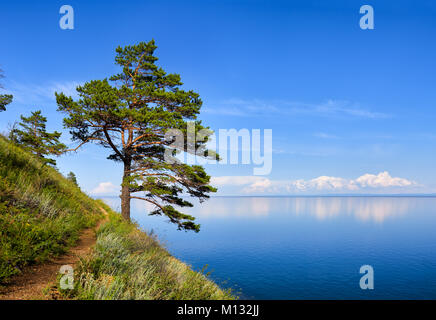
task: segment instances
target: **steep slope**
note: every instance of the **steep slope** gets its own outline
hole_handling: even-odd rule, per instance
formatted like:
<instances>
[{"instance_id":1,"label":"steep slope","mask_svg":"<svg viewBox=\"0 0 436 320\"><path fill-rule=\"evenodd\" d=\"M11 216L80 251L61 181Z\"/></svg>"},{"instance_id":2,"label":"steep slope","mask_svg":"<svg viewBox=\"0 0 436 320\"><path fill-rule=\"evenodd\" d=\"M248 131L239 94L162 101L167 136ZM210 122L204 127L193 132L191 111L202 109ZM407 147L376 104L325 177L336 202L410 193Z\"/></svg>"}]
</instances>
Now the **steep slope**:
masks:
<instances>
[{"instance_id":1,"label":"steep slope","mask_svg":"<svg viewBox=\"0 0 436 320\"><path fill-rule=\"evenodd\" d=\"M50 286L57 297L71 299L231 299L235 298L229 290L223 290L202 273L193 271L189 266L171 256L159 243L156 238L143 232L137 225L127 222L117 213L113 211L101 201L91 199L73 183L64 177L55 169L42 163L31 154L14 145L4 137L0 136L0 299L2 288L10 289L10 279L14 279L15 290L3 290L7 292L6 298L19 299L34 297L41 297L41 289ZM55 281L59 268L62 264L71 264L75 266L74 289L62 290ZM102 211L109 215L97 232L97 238L92 230L83 231L104 218ZM33 281L35 285L27 285L26 281ZM79 262L78 255L82 258Z\"/></svg>"},{"instance_id":2,"label":"steep slope","mask_svg":"<svg viewBox=\"0 0 436 320\"><path fill-rule=\"evenodd\" d=\"M114 212L104 204L101 204L109 214L109 221L100 228L97 233L97 240L95 248L90 255L79 263L76 274L75 290L62 291L66 296L78 299L117 300L131 299L146 300L206 300L210 299L219 300L236 298L231 291L222 289L201 272L195 272L189 266L172 256L160 245L155 236L149 235L140 230L137 225L125 221L120 214Z\"/></svg>"},{"instance_id":3,"label":"steep slope","mask_svg":"<svg viewBox=\"0 0 436 320\"><path fill-rule=\"evenodd\" d=\"M42 163L31 154L14 145L5 138L0 136L0 285L6 283L11 276L19 274L26 265L40 263L52 257L65 253L68 248L76 243L82 230L95 224L103 216L96 202L81 192L79 188L69 181L53 168Z\"/></svg>"}]
</instances>

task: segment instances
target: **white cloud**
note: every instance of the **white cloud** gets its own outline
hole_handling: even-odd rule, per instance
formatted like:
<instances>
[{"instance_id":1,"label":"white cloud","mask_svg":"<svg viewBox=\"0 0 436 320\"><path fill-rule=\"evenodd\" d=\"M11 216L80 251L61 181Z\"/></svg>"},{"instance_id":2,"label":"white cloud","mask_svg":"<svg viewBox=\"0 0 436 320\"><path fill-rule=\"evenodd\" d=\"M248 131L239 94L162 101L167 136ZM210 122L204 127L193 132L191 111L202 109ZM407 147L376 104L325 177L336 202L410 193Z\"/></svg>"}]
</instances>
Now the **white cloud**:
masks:
<instances>
[{"instance_id":1,"label":"white cloud","mask_svg":"<svg viewBox=\"0 0 436 320\"><path fill-rule=\"evenodd\" d=\"M357 183L362 187L370 187L374 188L383 187L400 187L409 186L414 184L414 182L401 178L395 178L391 177L387 171L379 173L378 175L366 174L356 179L356 183Z\"/></svg>"},{"instance_id":2,"label":"white cloud","mask_svg":"<svg viewBox=\"0 0 436 320\"><path fill-rule=\"evenodd\" d=\"M272 194L313 193L355 193L360 192L387 191L399 192L408 187L415 187L420 186L415 182L407 179L395 177L391 177L389 173L386 171L377 175L371 174L365 174L355 179L347 179L339 177L322 176L309 180L300 179L298 180L272 180L266 177L248 176L225 176L212 178L212 184L218 186L243 186L242 192L249 194L258 194L267 193Z\"/></svg>"},{"instance_id":3,"label":"white cloud","mask_svg":"<svg viewBox=\"0 0 436 320\"><path fill-rule=\"evenodd\" d=\"M358 188L353 180L348 180L343 178L335 177L323 176L307 181L300 181L296 187L301 189L298 190L313 189L322 191L327 190L336 190L340 189L351 190L355 190Z\"/></svg>"},{"instance_id":4,"label":"white cloud","mask_svg":"<svg viewBox=\"0 0 436 320\"><path fill-rule=\"evenodd\" d=\"M105 194L117 192L119 187L115 186L113 183L109 182L100 182L98 186L91 191L91 194Z\"/></svg>"},{"instance_id":5,"label":"white cloud","mask_svg":"<svg viewBox=\"0 0 436 320\"><path fill-rule=\"evenodd\" d=\"M325 139L337 139L338 137L334 135L325 133L323 132L320 132L313 134L313 136L318 138Z\"/></svg>"},{"instance_id":6,"label":"white cloud","mask_svg":"<svg viewBox=\"0 0 436 320\"><path fill-rule=\"evenodd\" d=\"M388 118L392 115L373 111L363 108L358 104L347 101L330 99L325 102L319 103L304 103L291 101L275 100L267 102L257 99L252 100L234 99L229 99L223 101L212 107L207 107L202 110L207 113L234 116L247 116L296 115L302 115L328 117L350 117L375 119L380 118Z\"/></svg>"},{"instance_id":7,"label":"white cloud","mask_svg":"<svg viewBox=\"0 0 436 320\"><path fill-rule=\"evenodd\" d=\"M77 97L76 92L76 87L80 85L80 83L76 81L54 82L50 82L43 84L36 84L26 83L28 84L19 83L14 81L10 81L7 86L7 92L13 94L14 98L14 102L26 104L35 104L42 103L55 100L54 92L62 92L68 96Z\"/></svg>"},{"instance_id":8,"label":"white cloud","mask_svg":"<svg viewBox=\"0 0 436 320\"><path fill-rule=\"evenodd\" d=\"M387 114L381 113L363 109L357 104L342 100L338 100L328 99L327 102L314 106L313 105L311 109L315 112L326 115L346 115L355 117L366 118L384 118L391 117Z\"/></svg>"}]
</instances>

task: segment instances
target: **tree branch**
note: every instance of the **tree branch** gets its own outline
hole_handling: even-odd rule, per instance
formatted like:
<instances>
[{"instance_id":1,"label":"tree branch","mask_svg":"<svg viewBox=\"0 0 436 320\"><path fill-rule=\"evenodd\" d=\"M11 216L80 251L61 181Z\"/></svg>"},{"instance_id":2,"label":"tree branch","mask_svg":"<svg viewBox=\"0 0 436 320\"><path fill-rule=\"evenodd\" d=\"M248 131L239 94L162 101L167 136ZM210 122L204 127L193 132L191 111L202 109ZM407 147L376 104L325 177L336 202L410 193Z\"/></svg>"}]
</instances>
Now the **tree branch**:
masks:
<instances>
[{"instance_id":1,"label":"tree branch","mask_svg":"<svg viewBox=\"0 0 436 320\"><path fill-rule=\"evenodd\" d=\"M108 133L106 128L104 127L103 126L103 131L107 140L107 142L112 148L119 157L124 161L125 161L125 158L121 153L116 147L113 143Z\"/></svg>"}]
</instances>

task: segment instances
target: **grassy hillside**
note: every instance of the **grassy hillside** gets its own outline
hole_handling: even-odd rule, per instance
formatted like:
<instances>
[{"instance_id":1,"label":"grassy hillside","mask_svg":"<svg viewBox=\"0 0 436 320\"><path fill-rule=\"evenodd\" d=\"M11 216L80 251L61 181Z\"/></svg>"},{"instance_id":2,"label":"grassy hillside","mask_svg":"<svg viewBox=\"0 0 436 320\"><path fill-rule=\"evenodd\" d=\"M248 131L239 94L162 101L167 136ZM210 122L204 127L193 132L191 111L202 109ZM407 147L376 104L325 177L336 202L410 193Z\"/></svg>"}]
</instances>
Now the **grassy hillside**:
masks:
<instances>
[{"instance_id":1,"label":"grassy hillside","mask_svg":"<svg viewBox=\"0 0 436 320\"><path fill-rule=\"evenodd\" d=\"M78 238L82 229L93 225L103 217L100 208L104 208L109 214L109 219L98 231L96 245L89 256L83 259L75 271L75 290L60 290L64 297L76 299L230 299L234 298L230 292L221 289L203 274L193 271L185 264L171 256L158 242L154 237L143 232L135 224L127 222L102 202L91 199L76 186L53 168L44 165L36 158L0 136L0 284L5 284L12 275L19 274L23 267L30 264L42 262L50 257L64 253Z\"/></svg>"},{"instance_id":2,"label":"grassy hillside","mask_svg":"<svg viewBox=\"0 0 436 320\"><path fill-rule=\"evenodd\" d=\"M0 135L0 285L5 283L11 276L19 273L24 266L34 263L42 262L50 257L64 253L67 248L75 243L82 229L94 225L102 216L101 211L95 201L87 196L76 186L51 167L43 164L31 154L19 148Z\"/></svg>"},{"instance_id":3,"label":"grassy hillside","mask_svg":"<svg viewBox=\"0 0 436 320\"><path fill-rule=\"evenodd\" d=\"M230 290L223 290L201 273L193 271L190 267L171 256L158 242L156 238L143 232L135 224L126 222L120 215L114 212L104 204L101 204L109 214L109 221L98 231L96 247L92 254L82 261L76 273L75 289L72 291L68 290L63 292L67 297L79 299L116 299L181 299L185 300L224 299L235 299Z\"/></svg>"}]
</instances>

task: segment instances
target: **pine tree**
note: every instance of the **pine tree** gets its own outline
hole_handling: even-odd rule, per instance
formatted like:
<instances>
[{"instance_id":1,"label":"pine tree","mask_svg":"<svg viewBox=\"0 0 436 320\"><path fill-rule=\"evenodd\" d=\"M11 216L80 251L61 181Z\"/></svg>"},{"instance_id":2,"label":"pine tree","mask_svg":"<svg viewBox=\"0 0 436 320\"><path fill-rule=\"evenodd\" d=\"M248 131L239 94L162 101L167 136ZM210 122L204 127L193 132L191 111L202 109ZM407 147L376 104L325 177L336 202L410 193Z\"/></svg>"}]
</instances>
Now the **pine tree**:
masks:
<instances>
[{"instance_id":1,"label":"pine tree","mask_svg":"<svg viewBox=\"0 0 436 320\"><path fill-rule=\"evenodd\" d=\"M76 176L73 172L70 171L67 176L67 179L74 183L77 187L78 185L78 184Z\"/></svg>"},{"instance_id":2,"label":"pine tree","mask_svg":"<svg viewBox=\"0 0 436 320\"><path fill-rule=\"evenodd\" d=\"M217 191L209 184L210 178L202 166L185 164L181 162L169 163L165 159L165 153L174 141L166 140L165 133L172 129L178 129L186 136L188 132L187 125L188 121L195 121L195 134L202 130L204 139L189 147L186 142L178 151L192 153L198 150L205 150L205 143L212 132L201 124L197 119L202 103L197 92L181 90L182 81L179 74L169 74L155 64L158 59L154 54L156 46L153 40L147 43L143 42L136 45L116 48L115 63L121 67L121 72L108 79L90 81L76 88L80 98L76 101L62 93L56 95L59 110L67 114L63 124L69 129L73 139L79 142L76 150L85 143L94 142L110 150L109 159L121 162L124 166L121 187L121 211L124 218L130 221L130 199L140 199L152 204L155 208L150 215L164 215L180 229L199 231L199 225L194 223L194 217L181 212L175 207L188 207L193 205L180 197L185 194L203 201L209 197L208 193ZM205 157L214 157L213 153L204 152Z\"/></svg>"},{"instance_id":3,"label":"pine tree","mask_svg":"<svg viewBox=\"0 0 436 320\"><path fill-rule=\"evenodd\" d=\"M56 132L50 133L46 131L46 123L47 119L42 115L40 110L38 111L32 112L30 117L21 116L21 122L19 123L20 129L14 128L11 134L13 142L14 141L22 147L29 150L46 163L56 166L56 160L46 157L52 155L59 156L66 150L66 146L58 141L62 133Z\"/></svg>"},{"instance_id":4,"label":"pine tree","mask_svg":"<svg viewBox=\"0 0 436 320\"><path fill-rule=\"evenodd\" d=\"M0 94L0 112L6 110L6 105L10 104L12 101L13 97L12 95Z\"/></svg>"},{"instance_id":5,"label":"pine tree","mask_svg":"<svg viewBox=\"0 0 436 320\"><path fill-rule=\"evenodd\" d=\"M11 95L4 94L0 94L0 112L6 110L6 105L10 104L12 102L13 96ZM4 77L1 68L0 70L0 79ZM4 88L1 86L0 84L0 88Z\"/></svg>"}]
</instances>

